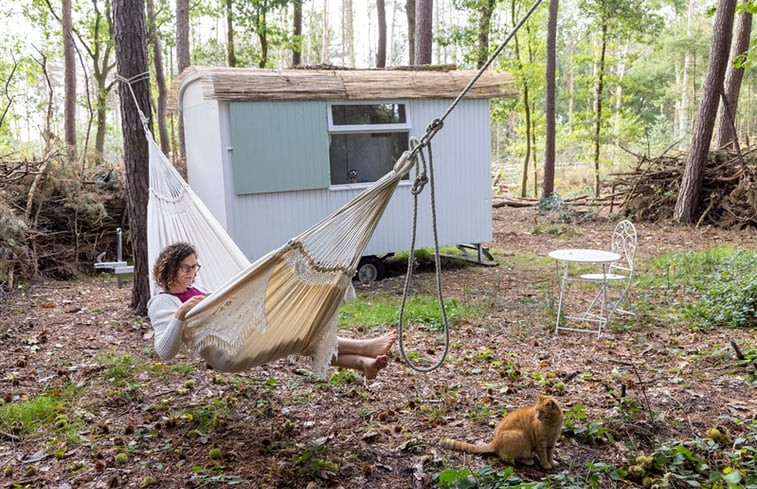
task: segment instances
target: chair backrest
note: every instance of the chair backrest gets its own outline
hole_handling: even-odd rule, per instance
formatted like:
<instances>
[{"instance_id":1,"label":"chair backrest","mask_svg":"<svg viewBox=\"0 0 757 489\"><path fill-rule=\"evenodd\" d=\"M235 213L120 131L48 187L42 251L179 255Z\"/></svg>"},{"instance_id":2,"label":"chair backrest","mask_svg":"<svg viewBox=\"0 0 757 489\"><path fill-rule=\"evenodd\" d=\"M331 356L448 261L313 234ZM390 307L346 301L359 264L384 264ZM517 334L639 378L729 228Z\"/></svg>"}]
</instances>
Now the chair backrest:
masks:
<instances>
[{"instance_id":1,"label":"chair backrest","mask_svg":"<svg viewBox=\"0 0 757 489\"><path fill-rule=\"evenodd\" d=\"M612 236L611 250L621 255L621 260L611 266L611 269L619 269L627 271L633 275L635 254L637 246L637 233L634 224L628 220L623 220L618 223L614 229Z\"/></svg>"}]
</instances>

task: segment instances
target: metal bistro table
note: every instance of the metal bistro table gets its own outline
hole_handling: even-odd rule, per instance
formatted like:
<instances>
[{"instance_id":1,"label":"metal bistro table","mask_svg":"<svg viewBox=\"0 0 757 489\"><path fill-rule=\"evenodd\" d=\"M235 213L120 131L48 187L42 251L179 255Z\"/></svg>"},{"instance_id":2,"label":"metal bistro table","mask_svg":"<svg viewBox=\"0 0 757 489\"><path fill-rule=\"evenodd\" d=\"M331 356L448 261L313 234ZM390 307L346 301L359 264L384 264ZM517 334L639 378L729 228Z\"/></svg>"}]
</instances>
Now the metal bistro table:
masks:
<instances>
[{"instance_id":1,"label":"metal bistro table","mask_svg":"<svg viewBox=\"0 0 757 489\"><path fill-rule=\"evenodd\" d=\"M560 291L555 332L561 330L567 330L585 332L593 332L593 330L585 328L574 328L560 325L562 311L567 282L571 279L569 272L570 264L590 264L601 265L604 278L600 295L600 305L598 314L592 312L596 300L591 303L585 312L577 316L565 316L565 320L593 323L597 323L597 335L601 335L602 328L606 325L607 283L606 279L607 269L610 264L617 261L621 258L619 254L610 251L591 249L559 249L551 252L547 255L556 260L560 282ZM563 268L560 274L560 264Z\"/></svg>"}]
</instances>

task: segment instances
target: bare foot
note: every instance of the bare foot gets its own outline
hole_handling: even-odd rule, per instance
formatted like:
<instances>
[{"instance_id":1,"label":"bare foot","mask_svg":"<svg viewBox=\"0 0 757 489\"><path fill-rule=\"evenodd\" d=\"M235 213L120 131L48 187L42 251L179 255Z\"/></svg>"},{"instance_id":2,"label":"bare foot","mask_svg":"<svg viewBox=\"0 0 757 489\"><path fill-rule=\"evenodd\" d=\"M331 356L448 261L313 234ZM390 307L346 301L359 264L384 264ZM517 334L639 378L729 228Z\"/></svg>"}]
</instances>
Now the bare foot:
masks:
<instances>
[{"instance_id":1,"label":"bare foot","mask_svg":"<svg viewBox=\"0 0 757 489\"><path fill-rule=\"evenodd\" d=\"M361 354L370 357L378 359L378 357L386 354L397 339L397 331L395 330L380 337L366 340L363 341Z\"/></svg>"},{"instance_id":2,"label":"bare foot","mask_svg":"<svg viewBox=\"0 0 757 489\"><path fill-rule=\"evenodd\" d=\"M375 378L380 370L384 369L388 364L388 357L385 355L378 355L377 357L368 359L363 363L362 369L364 376L366 380L371 380Z\"/></svg>"}]
</instances>

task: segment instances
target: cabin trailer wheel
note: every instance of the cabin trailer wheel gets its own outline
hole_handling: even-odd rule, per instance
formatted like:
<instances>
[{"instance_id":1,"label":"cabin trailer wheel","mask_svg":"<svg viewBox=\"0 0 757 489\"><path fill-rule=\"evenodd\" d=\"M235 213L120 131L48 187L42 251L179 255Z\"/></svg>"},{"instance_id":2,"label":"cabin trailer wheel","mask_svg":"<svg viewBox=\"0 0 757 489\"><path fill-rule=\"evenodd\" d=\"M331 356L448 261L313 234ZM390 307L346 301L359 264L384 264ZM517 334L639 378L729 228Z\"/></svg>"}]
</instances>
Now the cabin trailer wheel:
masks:
<instances>
[{"instance_id":1,"label":"cabin trailer wheel","mask_svg":"<svg viewBox=\"0 0 757 489\"><path fill-rule=\"evenodd\" d=\"M376 281L381 280L385 278L385 264L381 259L375 256L363 256L360 261L357 268L357 278L361 283L366 284Z\"/></svg>"}]
</instances>

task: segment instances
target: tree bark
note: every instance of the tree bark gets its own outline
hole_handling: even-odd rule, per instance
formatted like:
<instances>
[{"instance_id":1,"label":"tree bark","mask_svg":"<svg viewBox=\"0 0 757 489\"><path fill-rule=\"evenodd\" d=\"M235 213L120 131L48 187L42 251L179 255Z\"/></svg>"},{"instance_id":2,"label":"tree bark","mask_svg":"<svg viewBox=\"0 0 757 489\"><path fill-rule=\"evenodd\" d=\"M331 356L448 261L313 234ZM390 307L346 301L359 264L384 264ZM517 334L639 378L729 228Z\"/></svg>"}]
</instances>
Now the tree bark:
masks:
<instances>
[{"instance_id":1,"label":"tree bark","mask_svg":"<svg viewBox=\"0 0 757 489\"><path fill-rule=\"evenodd\" d=\"M415 64L415 30L416 26L415 17L415 0L406 0L405 7L407 20L408 38L408 47L409 55L408 64L411 65Z\"/></svg>"},{"instance_id":2,"label":"tree bark","mask_svg":"<svg viewBox=\"0 0 757 489\"><path fill-rule=\"evenodd\" d=\"M232 0L225 0L225 12L227 43L227 65L230 67L236 67L236 59L234 47L234 31L232 13Z\"/></svg>"},{"instance_id":3,"label":"tree bark","mask_svg":"<svg viewBox=\"0 0 757 489\"><path fill-rule=\"evenodd\" d=\"M431 64L432 60L432 46L433 12L433 0L416 0L415 21L416 30L415 31L415 65Z\"/></svg>"},{"instance_id":4,"label":"tree bark","mask_svg":"<svg viewBox=\"0 0 757 489\"><path fill-rule=\"evenodd\" d=\"M744 66L737 68L735 64L735 60L749 51L750 39L752 24L752 14L745 11L739 17L735 28L734 41L731 51L730 61L726 69L724 88L726 105L719 111L717 146L721 148L734 145L737 139L737 134L735 130L736 117L740 90L744 72Z\"/></svg>"},{"instance_id":5,"label":"tree bark","mask_svg":"<svg viewBox=\"0 0 757 489\"><path fill-rule=\"evenodd\" d=\"M356 67L356 57L354 39L354 21L353 0L343 0L342 13L342 44L343 58L345 58L345 65L351 67Z\"/></svg>"},{"instance_id":6,"label":"tree bark","mask_svg":"<svg viewBox=\"0 0 757 489\"><path fill-rule=\"evenodd\" d=\"M77 144L76 137L76 63L73 34L72 11L72 4L71 0L63 0L62 9L63 40L64 54L64 82L65 86L64 109L64 124L65 142L67 146L68 158L71 163L76 157L76 148Z\"/></svg>"},{"instance_id":7,"label":"tree bark","mask_svg":"<svg viewBox=\"0 0 757 489\"><path fill-rule=\"evenodd\" d=\"M479 10L480 13L478 31L478 43L477 66L479 69L487 62L489 55L489 38L490 34L491 18L493 14L495 4L495 0L483 0L483 1Z\"/></svg>"},{"instance_id":8,"label":"tree bark","mask_svg":"<svg viewBox=\"0 0 757 489\"><path fill-rule=\"evenodd\" d=\"M146 314L146 306L150 296L147 253L146 216L147 212L149 171L148 160L148 149L137 107L132 97L127 83L121 81L119 88L123 138L124 142L124 160L126 175L127 207L134 263L134 276L131 307L139 314ZM113 0L113 7L116 54L119 75L127 79L145 73L148 69L146 44L145 11L143 0ZM148 118L151 113L149 78L144 78L132 84L136 102ZM152 124L148 120L148 128Z\"/></svg>"},{"instance_id":9,"label":"tree bark","mask_svg":"<svg viewBox=\"0 0 757 489\"><path fill-rule=\"evenodd\" d=\"M708 157L712 135L729 54L736 0L719 0L713 26L713 36L706 75L692 137L691 148L686 162L679 192L674 211L674 220L684 224L693 224L696 219L696 213L702 186L705 165Z\"/></svg>"},{"instance_id":10,"label":"tree bark","mask_svg":"<svg viewBox=\"0 0 757 489\"><path fill-rule=\"evenodd\" d=\"M691 50L688 46L684 46L685 51L684 62L681 80L681 96L678 117L678 137L682 139L688 135L690 130L688 117L690 100L689 73L691 69L692 59L692 55ZM693 21L693 0L688 0L686 25L687 27L687 38L691 36L691 28Z\"/></svg>"},{"instance_id":11,"label":"tree bark","mask_svg":"<svg viewBox=\"0 0 757 489\"><path fill-rule=\"evenodd\" d=\"M294 10L293 15L293 36L295 40L292 52L292 65L297 66L301 65L302 45L301 36L302 38L302 0L294 0L293 5Z\"/></svg>"},{"instance_id":12,"label":"tree bark","mask_svg":"<svg viewBox=\"0 0 757 489\"><path fill-rule=\"evenodd\" d=\"M387 28L386 21L385 0L376 0L378 23L378 39L376 57L376 67L381 68L386 67L386 43L387 45L386 32Z\"/></svg>"},{"instance_id":13,"label":"tree bark","mask_svg":"<svg viewBox=\"0 0 757 489\"><path fill-rule=\"evenodd\" d=\"M557 20L559 0L550 0L549 7L546 45L545 96L545 150L544 173L542 187L542 198L546 199L554 193L555 163L555 148L556 126L555 116L556 94L556 48Z\"/></svg>"},{"instance_id":14,"label":"tree bark","mask_svg":"<svg viewBox=\"0 0 757 489\"><path fill-rule=\"evenodd\" d=\"M162 152L167 155L170 154L170 143L167 125L167 102L168 94L164 72L163 60L160 39L157 32L157 25L155 21L155 17L154 0L146 0L149 29L149 38L152 44L153 52L153 60L156 82L158 90L157 107L157 122L160 145Z\"/></svg>"},{"instance_id":15,"label":"tree bark","mask_svg":"<svg viewBox=\"0 0 757 489\"><path fill-rule=\"evenodd\" d=\"M329 54L328 50L329 44L329 35L328 12L328 0L323 0L322 5L322 27L321 50L321 63L325 65L329 63Z\"/></svg>"},{"instance_id":16,"label":"tree bark","mask_svg":"<svg viewBox=\"0 0 757 489\"><path fill-rule=\"evenodd\" d=\"M531 129L532 129L530 104L529 97L529 87L527 79L524 76L521 90L524 112L525 139L526 147L523 163L521 186L521 192L520 196L523 198L527 196L528 186L528 175L529 165L531 157L532 145ZM518 35L513 36L515 59L519 72L523 73L523 62L521 56L520 44ZM516 0L511 0L511 16L513 24L517 22L516 15Z\"/></svg>"},{"instance_id":17,"label":"tree bark","mask_svg":"<svg viewBox=\"0 0 757 489\"><path fill-rule=\"evenodd\" d=\"M189 0L176 0L176 44L177 68L180 75L191 64L190 57L189 28ZM183 119L180 108L177 112L178 122L179 148L179 156L182 161L185 159L186 153Z\"/></svg>"},{"instance_id":18,"label":"tree bark","mask_svg":"<svg viewBox=\"0 0 757 489\"><path fill-rule=\"evenodd\" d=\"M258 65L259 68L265 68L267 64L269 47L268 38L267 14L265 9L261 9L261 10L256 17L255 24L255 29L257 33L260 45L261 53Z\"/></svg>"},{"instance_id":19,"label":"tree bark","mask_svg":"<svg viewBox=\"0 0 757 489\"><path fill-rule=\"evenodd\" d=\"M595 95L595 126L593 138L594 146L594 196L599 198L600 192L600 161L601 139L602 110L603 106L604 77L606 54L608 27L607 20L604 18L601 26L601 41L599 63L597 71L597 81Z\"/></svg>"}]
</instances>

